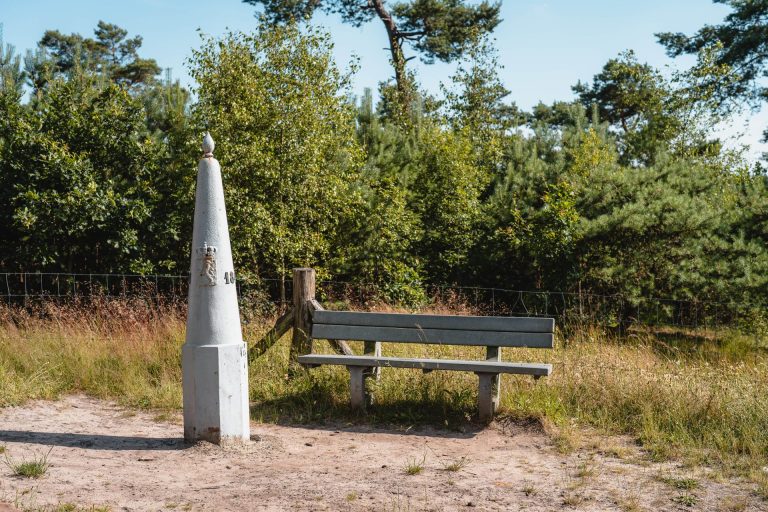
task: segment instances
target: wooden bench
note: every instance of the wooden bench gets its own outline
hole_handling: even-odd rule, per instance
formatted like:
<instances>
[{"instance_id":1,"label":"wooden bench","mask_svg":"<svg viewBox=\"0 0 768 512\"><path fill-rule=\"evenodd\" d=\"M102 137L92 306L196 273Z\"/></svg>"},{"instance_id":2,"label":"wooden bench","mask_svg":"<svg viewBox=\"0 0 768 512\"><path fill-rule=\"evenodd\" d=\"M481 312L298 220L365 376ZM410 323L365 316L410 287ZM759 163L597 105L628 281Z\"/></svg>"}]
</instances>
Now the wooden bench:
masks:
<instances>
[{"instance_id":1,"label":"wooden bench","mask_svg":"<svg viewBox=\"0 0 768 512\"><path fill-rule=\"evenodd\" d=\"M501 358L501 348L506 347L553 348L554 318L490 317L377 313L314 310L312 314L311 335L313 339L365 341L364 355L331 355L309 354L298 356L299 363L309 368L325 365L345 365L350 372L351 404L353 408L365 408L366 402L365 379L377 369L383 367L420 369L426 372L437 370L468 371L479 375L479 418L484 421L490 420L498 405L500 388L500 375L504 373L531 375L536 379L551 374L551 364L504 362ZM473 361L436 359L387 357L381 355L380 342L415 343L486 347L486 359Z\"/></svg>"}]
</instances>

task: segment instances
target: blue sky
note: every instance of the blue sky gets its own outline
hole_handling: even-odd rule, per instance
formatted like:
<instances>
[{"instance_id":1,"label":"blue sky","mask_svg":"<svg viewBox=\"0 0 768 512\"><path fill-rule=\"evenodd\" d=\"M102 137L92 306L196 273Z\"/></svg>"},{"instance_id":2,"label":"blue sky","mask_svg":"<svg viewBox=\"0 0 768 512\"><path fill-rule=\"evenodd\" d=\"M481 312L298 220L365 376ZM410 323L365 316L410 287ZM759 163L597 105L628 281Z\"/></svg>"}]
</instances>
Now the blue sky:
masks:
<instances>
[{"instance_id":1,"label":"blue sky","mask_svg":"<svg viewBox=\"0 0 768 512\"><path fill-rule=\"evenodd\" d=\"M523 108L529 108L539 101L567 100L573 97L570 87L579 80L589 80L609 58L626 49L634 49L640 59L662 69L669 65L680 66L691 61L670 61L655 40L653 33L663 31L693 32L705 23L719 22L729 9L710 0L504 0L502 7L502 22L494 32L501 65L500 74L514 101ZM45 29L57 29L66 33L77 32L90 36L98 20L115 23L144 38L142 55L156 59L162 67L171 67L174 76L191 85L184 63L192 48L199 45L198 29L215 36L223 34L227 29L248 31L254 27L253 7L236 0L69 0L0 0L0 21L4 29L4 39L21 51L34 47ZM341 24L337 18L320 16L313 20L331 31L338 63L343 67L353 54L360 58L360 69L355 80L355 93L361 93L365 87L375 88L379 82L391 76L384 29L377 20L359 29ZM734 138L733 144L750 144L752 156L767 149L758 143L762 129L768 125L768 114L762 113L738 119L732 126L722 128L723 134ZM438 92L440 82L448 79L455 66L445 64L425 65L413 59L422 86L433 92Z\"/></svg>"}]
</instances>

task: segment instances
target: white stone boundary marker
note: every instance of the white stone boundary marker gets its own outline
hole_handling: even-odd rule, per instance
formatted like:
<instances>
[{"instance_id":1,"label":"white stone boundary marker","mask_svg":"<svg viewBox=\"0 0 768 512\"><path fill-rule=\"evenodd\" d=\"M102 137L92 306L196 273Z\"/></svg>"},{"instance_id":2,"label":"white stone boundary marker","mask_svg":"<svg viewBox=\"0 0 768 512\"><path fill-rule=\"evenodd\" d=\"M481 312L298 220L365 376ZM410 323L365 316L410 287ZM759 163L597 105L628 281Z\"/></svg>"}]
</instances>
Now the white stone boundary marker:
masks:
<instances>
[{"instance_id":1,"label":"white stone boundary marker","mask_svg":"<svg viewBox=\"0 0 768 512\"><path fill-rule=\"evenodd\" d=\"M250 439L247 360L247 350L242 336L220 166L213 156L214 141L207 132L203 140L203 158L199 161L195 205L186 337L182 351L184 438L189 442L204 440L219 444L229 441L246 441Z\"/></svg>"}]
</instances>

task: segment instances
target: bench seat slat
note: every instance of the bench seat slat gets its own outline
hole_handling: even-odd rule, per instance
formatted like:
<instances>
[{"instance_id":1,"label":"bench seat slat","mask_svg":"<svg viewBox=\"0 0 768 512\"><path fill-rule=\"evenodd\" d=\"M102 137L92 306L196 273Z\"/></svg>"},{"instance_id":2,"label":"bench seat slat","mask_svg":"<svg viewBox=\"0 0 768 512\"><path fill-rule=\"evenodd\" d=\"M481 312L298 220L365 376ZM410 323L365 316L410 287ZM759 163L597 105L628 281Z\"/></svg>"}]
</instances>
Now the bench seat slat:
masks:
<instances>
[{"instance_id":1,"label":"bench seat slat","mask_svg":"<svg viewBox=\"0 0 768 512\"><path fill-rule=\"evenodd\" d=\"M536 363L522 363L491 361L477 361L434 359L420 359L374 356L354 356L310 354L298 356L299 363L307 365L337 365L359 367L381 367L408 368L430 370L446 370L465 371L481 373L505 373L541 376L548 376L551 372L552 366L548 364Z\"/></svg>"},{"instance_id":2,"label":"bench seat slat","mask_svg":"<svg viewBox=\"0 0 768 512\"><path fill-rule=\"evenodd\" d=\"M316 339L335 339L369 341L414 343L477 346L519 347L538 348L553 348L553 334L545 333L482 331L474 331L443 329L428 329L384 327L326 324L313 324L312 337Z\"/></svg>"},{"instance_id":3,"label":"bench seat slat","mask_svg":"<svg viewBox=\"0 0 768 512\"><path fill-rule=\"evenodd\" d=\"M379 313L317 310L313 314L313 324L327 324L384 327L456 330L485 331L504 331L538 333L554 333L554 318L457 316L387 313Z\"/></svg>"}]
</instances>

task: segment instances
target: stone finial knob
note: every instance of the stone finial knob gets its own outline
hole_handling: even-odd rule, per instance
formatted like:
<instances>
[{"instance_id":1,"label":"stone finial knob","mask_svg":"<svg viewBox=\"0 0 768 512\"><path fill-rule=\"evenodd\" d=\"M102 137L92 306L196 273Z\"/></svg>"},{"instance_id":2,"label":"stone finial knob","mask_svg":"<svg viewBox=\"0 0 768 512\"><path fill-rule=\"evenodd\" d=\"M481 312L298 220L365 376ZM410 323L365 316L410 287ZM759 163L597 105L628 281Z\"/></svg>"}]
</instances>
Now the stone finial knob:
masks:
<instances>
[{"instance_id":1,"label":"stone finial knob","mask_svg":"<svg viewBox=\"0 0 768 512\"><path fill-rule=\"evenodd\" d=\"M214 148L215 148L215 144L213 139L210 134L211 133L206 132L203 139L202 148L204 152L204 157L212 157Z\"/></svg>"}]
</instances>

